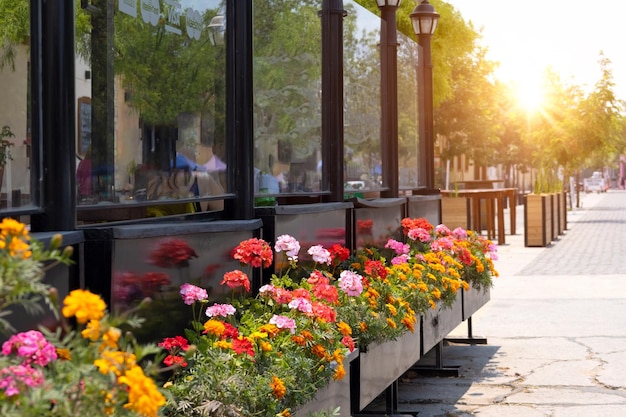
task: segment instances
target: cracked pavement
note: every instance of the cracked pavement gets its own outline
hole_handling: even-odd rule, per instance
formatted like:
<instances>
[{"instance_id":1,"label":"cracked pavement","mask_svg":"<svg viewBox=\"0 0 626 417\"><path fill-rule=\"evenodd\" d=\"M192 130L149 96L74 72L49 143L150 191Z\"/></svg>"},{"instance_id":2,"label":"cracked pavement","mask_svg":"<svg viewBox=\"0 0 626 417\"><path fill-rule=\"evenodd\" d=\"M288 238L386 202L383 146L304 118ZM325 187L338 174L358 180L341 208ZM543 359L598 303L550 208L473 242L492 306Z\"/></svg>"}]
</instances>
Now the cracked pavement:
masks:
<instances>
[{"instance_id":1,"label":"cracked pavement","mask_svg":"<svg viewBox=\"0 0 626 417\"><path fill-rule=\"evenodd\" d=\"M524 248L523 219L523 206L517 206L518 234L514 236L507 235L507 244L500 247L496 267L500 273L491 292L491 300L472 316L473 337L486 337L486 345L445 344L441 361L444 367L458 368L458 377L435 376L416 370L408 371L400 380L398 386L398 415L416 415L420 417L464 417L469 416L492 417L626 417L626 254L621 251L626 247L626 192L612 190L606 193L583 195L582 208L569 211L567 232L546 248ZM467 337L467 323L462 323L449 337ZM432 352L417 365L435 364ZM371 405L372 411L380 407L378 399Z\"/></svg>"}]
</instances>

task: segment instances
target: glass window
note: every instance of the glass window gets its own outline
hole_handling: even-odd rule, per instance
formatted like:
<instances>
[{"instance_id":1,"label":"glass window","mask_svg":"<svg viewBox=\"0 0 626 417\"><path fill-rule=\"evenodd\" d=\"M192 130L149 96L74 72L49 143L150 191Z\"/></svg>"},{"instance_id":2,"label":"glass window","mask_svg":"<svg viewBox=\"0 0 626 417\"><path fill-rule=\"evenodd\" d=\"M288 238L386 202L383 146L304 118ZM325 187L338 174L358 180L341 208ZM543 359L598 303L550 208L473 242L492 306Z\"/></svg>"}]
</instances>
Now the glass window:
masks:
<instances>
[{"instance_id":1,"label":"glass window","mask_svg":"<svg viewBox=\"0 0 626 417\"><path fill-rule=\"evenodd\" d=\"M121 0L115 3L93 0L77 10L76 112L77 192L80 220L111 216L111 203L137 206L140 210L126 211L136 217L155 216L221 209L224 200L214 198L226 193L225 98L225 14L222 2L213 0ZM98 9L107 5L116 9L108 11L112 18ZM90 216L86 214L104 206L108 209Z\"/></svg>"},{"instance_id":2,"label":"glass window","mask_svg":"<svg viewBox=\"0 0 626 417\"><path fill-rule=\"evenodd\" d=\"M345 163L344 186L346 192L376 191L382 187L381 143L380 82L380 18L371 12L354 2L346 1L345 4L348 14L345 19L344 36L344 82L345 100L344 159Z\"/></svg>"},{"instance_id":3,"label":"glass window","mask_svg":"<svg viewBox=\"0 0 626 417\"><path fill-rule=\"evenodd\" d=\"M0 89L4 98L0 101L0 211L10 211L20 207L30 205L32 201L31 192L30 158L31 134L30 101L30 57L29 53L30 31L30 12L29 3L25 1L18 7L5 7L0 14L0 39L3 45L0 49Z\"/></svg>"},{"instance_id":4,"label":"glass window","mask_svg":"<svg viewBox=\"0 0 626 417\"><path fill-rule=\"evenodd\" d=\"M318 14L321 5L318 0L264 0L254 2L254 133L255 192L271 194L288 193L314 193L321 191L321 32Z\"/></svg>"}]
</instances>

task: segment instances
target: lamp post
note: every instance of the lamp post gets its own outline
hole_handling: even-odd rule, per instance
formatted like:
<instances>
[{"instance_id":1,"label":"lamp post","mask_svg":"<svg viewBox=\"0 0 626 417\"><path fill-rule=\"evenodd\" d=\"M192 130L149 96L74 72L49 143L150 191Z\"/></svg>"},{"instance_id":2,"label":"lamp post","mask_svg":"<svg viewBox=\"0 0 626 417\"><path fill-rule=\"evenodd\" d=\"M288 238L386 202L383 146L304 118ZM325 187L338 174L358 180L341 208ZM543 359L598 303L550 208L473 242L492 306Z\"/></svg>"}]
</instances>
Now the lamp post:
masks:
<instances>
[{"instance_id":1,"label":"lamp post","mask_svg":"<svg viewBox=\"0 0 626 417\"><path fill-rule=\"evenodd\" d=\"M209 35L210 41L213 46L220 45L224 45L225 23L225 16L221 15L215 15L211 20L208 26L209 31Z\"/></svg>"},{"instance_id":2,"label":"lamp post","mask_svg":"<svg viewBox=\"0 0 626 417\"><path fill-rule=\"evenodd\" d=\"M439 16L432 5L427 0L423 0L415 8L410 15L414 31L418 38L418 43L421 47L418 59L418 93L420 138L419 142L420 164L420 185L424 185L428 191L434 190L435 179L434 160L433 102L433 85L431 51L431 38L436 28Z\"/></svg>"},{"instance_id":3,"label":"lamp post","mask_svg":"<svg viewBox=\"0 0 626 417\"><path fill-rule=\"evenodd\" d=\"M382 192L380 196L393 198L398 196L399 183L398 160L398 114L397 91L397 45L396 12L402 0L376 0L381 13L380 53L381 97L381 160L384 185L387 189Z\"/></svg>"}]
</instances>

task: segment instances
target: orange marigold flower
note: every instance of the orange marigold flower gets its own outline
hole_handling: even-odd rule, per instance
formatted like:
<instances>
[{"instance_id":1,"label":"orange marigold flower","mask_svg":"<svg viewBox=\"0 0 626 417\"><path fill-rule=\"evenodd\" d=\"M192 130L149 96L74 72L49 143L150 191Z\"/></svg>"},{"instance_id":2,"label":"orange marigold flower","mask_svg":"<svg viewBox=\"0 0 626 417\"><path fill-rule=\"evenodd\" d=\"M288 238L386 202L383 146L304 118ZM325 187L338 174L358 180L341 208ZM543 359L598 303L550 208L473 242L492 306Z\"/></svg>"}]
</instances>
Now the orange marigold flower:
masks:
<instances>
[{"instance_id":1,"label":"orange marigold flower","mask_svg":"<svg viewBox=\"0 0 626 417\"><path fill-rule=\"evenodd\" d=\"M284 409L283 411L276 415L276 417L291 417L291 413L290 413L289 409Z\"/></svg>"},{"instance_id":2,"label":"orange marigold flower","mask_svg":"<svg viewBox=\"0 0 626 417\"><path fill-rule=\"evenodd\" d=\"M402 318L401 323L408 329L409 329L413 334L415 329L415 324L416 320L414 317L406 316Z\"/></svg>"},{"instance_id":3,"label":"orange marigold flower","mask_svg":"<svg viewBox=\"0 0 626 417\"><path fill-rule=\"evenodd\" d=\"M279 334L280 330L276 325L268 323L263 325L259 328L259 331L266 333L271 337L274 337Z\"/></svg>"},{"instance_id":4,"label":"orange marigold flower","mask_svg":"<svg viewBox=\"0 0 626 417\"><path fill-rule=\"evenodd\" d=\"M398 328L397 327L396 323L390 318L387 318L386 321L388 325L394 329Z\"/></svg>"},{"instance_id":5,"label":"orange marigold flower","mask_svg":"<svg viewBox=\"0 0 626 417\"><path fill-rule=\"evenodd\" d=\"M352 330L348 323L341 321L337 324L338 329L341 334L345 336L350 335L352 334Z\"/></svg>"},{"instance_id":6,"label":"orange marigold flower","mask_svg":"<svg viewBox=\"0 0 626 417\"><path fill-rule=\"evenodd\" d=\"M275 376L272 376L272 381L270 384L271 390L272 388L272 393L276 399L282 399L286 393L286 389L285 385L281 379Z\"/></svg>"},{"instance_id":7,"label":"orange marigold flower","mask_svg":"<svg viewBox=\"0 0 626 417\"><path fill-rule=\"evenodd\" d=\"M263 352L271 352L273 349L272 345L269 342L263 341L260 342L260 347Z\"/></svg>"},{"instance_id":8,"label":"orange marigold flower","mask_svg":"<svg viewBox=\"0 0 626 417\"><path fill-rule=\"evenodd\" d=\"M302 336L308 341L312 341L314 338L313 334L309 331L307 330L303 330L301 333Z\"/></svg>"},{"instance_id":9,"label":"orange marigold flower","mask_svg":"<svg viewBox=\"0 0 626 417\"><path fill-rule=\"evenodd\" d=\"M67 360L71 360L71 353L69 349L65 348L56 348L56 353L58 358L60 359Z\"/></svg>"},{"instance_id":10,"label":"orange marigold flower","mask_svg":"<svg viewBox=\"0 0 626 417\"><path fill-rule=\"evenodd\" d=\"M218 337L222 336L225 330L225 326L223 322L213 319L211 319L204 323L204 329L203 333L208 333Z\"/></svg>"},{"instance_id":11,"label":"orange marigold flower","mask_svg":"<svg viewBox=\"0 0 626 417\"><path fill-rule=\"evenodd\" d=\"M304 337L300 335L293 335L291 338L292 341L296 344L300 346L304 346L306 345L306 341Z\"/></svg>"},{"instance_id":12,"label":"orange marigold flower","mask_svg":"<svg viewBox=\"0 0 626 417\"><path fill-rule=\"evenodd\" d=\"M321 345L319 344L315 344L311 349L313 354L321 358L325 358L327 357L327 353L325 348Z\"/></svg>"},{"instance_id":13,"label":"orange marigold flower","mask_svg":"<svg viewBox=\"0 0 626 417\"><path fill-rule=\"evenodd\" d=\"M359 322L359 328L361 332L363 332L367 331L368 326L367 323L363 322Z\"/></svg>"},{"instance_id":14,"label":"orange marigold flower","mask_svg":"<svg viewBox=\"0 0 626 417\"><path fill-rule=\"evenodd\" d=\"M100 321L92 319L88 322L86 327L81 332L81 336L86 339L91 339L89 340L95 341L99 339L101 334Z\"/></svg>"}]
</instances>

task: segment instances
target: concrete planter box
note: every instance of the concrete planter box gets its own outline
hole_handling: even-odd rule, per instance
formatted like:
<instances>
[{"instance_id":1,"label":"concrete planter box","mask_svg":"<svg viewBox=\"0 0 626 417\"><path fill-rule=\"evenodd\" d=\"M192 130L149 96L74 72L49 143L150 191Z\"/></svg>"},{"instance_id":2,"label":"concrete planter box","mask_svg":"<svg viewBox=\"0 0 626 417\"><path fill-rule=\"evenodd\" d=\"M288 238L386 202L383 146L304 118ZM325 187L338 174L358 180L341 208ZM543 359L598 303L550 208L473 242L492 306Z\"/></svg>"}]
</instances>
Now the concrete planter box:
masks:
<instances>
[{"instance_id":1,"label":"concrete planter box","mask_svg":"<svg viewBox=\"0 0 626 417\"><path fill-rule=\"evenodd\" d=\"M350 395L351 379L350 370L351 362L359 356L358 349L348 354L344 359L344 364L346 371L344 378L338 381L332 381L326 386L318 391L313 399L297 409L294 414L295 417L308 417L311 413L316 412L333 410L340 407L339 417L351 417Z\"/></svg>"},{"instance_id":2,"label":"concrete planter box","mask_svg":"<svg viewBox=\"0 0 626 417\"><path fill-rule=\"evenodd\" d=\"M461 290L462 298L462 321L466 321L470 317L490 300L490 289L483 290L472 287L467 291Z\"/></svg>"},{"instance_id":3,"label":"concrete planter box","mask_svg":"<svg viewBox=\"0 0 626 417\"><path fill-rule=\"evenodd\" d=\"M422 355L424 355L434 347L462 322L463 313L462 311L463 303L461 294L457 294L456 300L449 308L439 304L436 309L431 309L422 316Z\"/></svg>"},{"instance_id":4,"label":"concrete planter box","mask_svg":"<svg viewBox=\"0 0 626 417\"><path fill-rule=\"evenodd\" d=\"M359 355L358 368L358 383L352 386L358 396L358 405L359 411L363 409L376 398L419 360L421 356L420 345L421 336L417 325L414 333L408 332L396 340L368 346L366 352L361 351Z\"/></svg>"}]
</instances>

